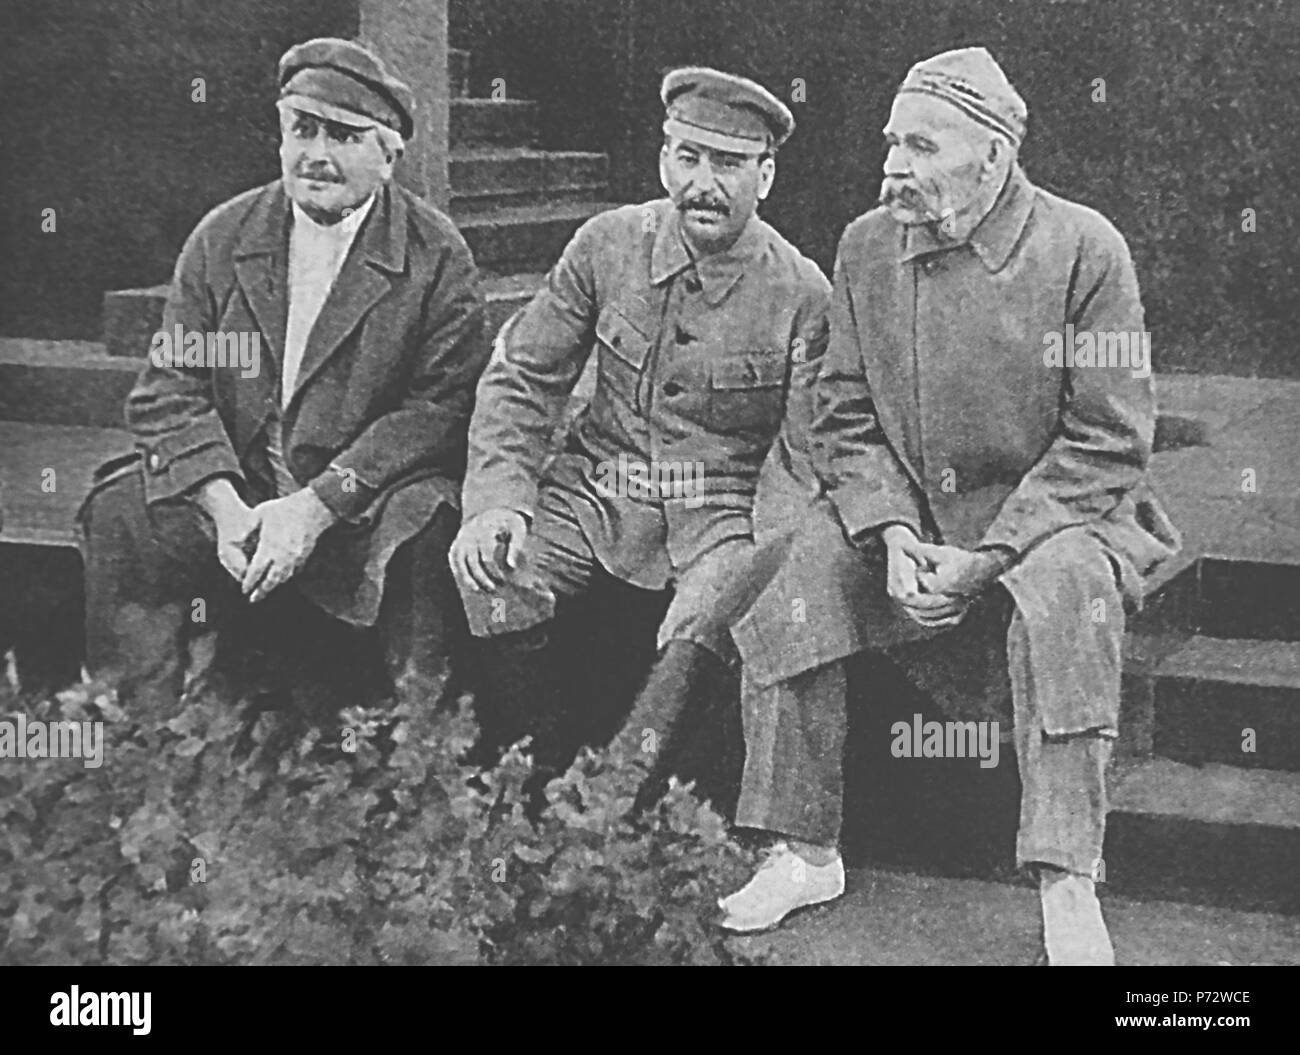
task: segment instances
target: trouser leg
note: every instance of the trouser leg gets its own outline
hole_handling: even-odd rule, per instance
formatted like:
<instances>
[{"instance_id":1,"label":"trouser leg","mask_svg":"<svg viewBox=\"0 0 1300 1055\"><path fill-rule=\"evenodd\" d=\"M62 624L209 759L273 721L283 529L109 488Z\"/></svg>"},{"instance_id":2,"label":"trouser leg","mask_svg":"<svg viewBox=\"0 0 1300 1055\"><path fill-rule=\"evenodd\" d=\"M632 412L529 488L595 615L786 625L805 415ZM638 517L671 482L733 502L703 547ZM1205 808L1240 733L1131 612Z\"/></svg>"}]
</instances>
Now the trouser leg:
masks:
<instances>
[{"instance_id":1,"label":"trouser leg","mask_svg":"<svg viewBox=\"0 0 1300 1055\"><path fill-rule=\"evenodd\" d=\"M385 573L385 588L376 623L388 675L399 691L435 705L456 690L455 680L468 640L464 614L448 560L448 552L460 521L453 508L444 505L425 529L404 544L393 557Z\"/></svg>"},{"instance_id":2,"label":"trouser leg","mask_svg":"<svg viewBox=\"0 0 1300 1055\"><path fill-rule=\"evenodd\" d=\"M1090 730L1072 734L1050 735L1044 731L1043 717L1037 701L1024 620L1017 612L1007 635L1015 721L1015 740L1022 791L1017 848L1018 865L1046 864L1084 876L1093 876L1101 860L1106 812L1105 774L1114 741L1110 730Z\"/></svg>"},{"instance_id":3,"label":"trouser leg","mask_svg":"<svg viewBox=\"0 0 1300 1055\"><path fill-rule=\"evenodd\" d=\"M92 675L114 685L124 706L138 715L165 719L174 711L182 693L187 655L186 641L193 628L206 628L216 620L221 590L211 528L200 510L184 500L147 509L140 477L133 472L104 484L90 496L81 514L85 568L87 668Z\"/></svg>"},{"instance_id":4,"label":"trouser leg","mask_svg":"<svg viewBox=\"0 0 1300 1055\"><path fill-rule=\"evenodd\" d=\"M848 659L865 651L921 636L910 624L902 624L886 594L884 555L878 548L864 551L849 545L833 512L815 508L791 545L787 558L767 589L733 626L733 636L741 657L743 710L746 757L736 824L777 831L805 842L834 846L841 835L843 808L843 755L847 729Z\"/></svg>"},{"instance_id":5,"label":"trouser leg","mask_svg":"<svg viewBox=\"0 0 1300 1055\"><path fill-rule=\"evenodd\" d=\"M843 806L843 756L847 725L847 682L845 661L834 661L769 686L758 687L742 676L742 706L746 752L741 792L736 814L737 825L772 830L815 845L837 845L841 833Z\"/></svg>"},{"instance_id":6,"label":"trouser leg","mask_svg":"<svg viewBox=\"0 0 1300 1055\"><path fill-rule=\"evenodd\" d=\"M472 646L475 669L474 684L474 708L480 734L465 759L468 764L486 767L494 766L508 747L527 736L532 737L534 758L540 765L539 750L551 763L554 746L549 726L559 706L559 689L552 656L550 626L545 624L513 633L475 641Z\"/></svg>"},{"instance_id":7,"label":"trouser leg","mask_svg":"<svg viewBox=\"0 0 1300 1055\"><path fill-rule=\"evenodd\" d=\"M476 717L480 726L480 737L467 759L477 765L493 765L507 746L527 734L533 738L531 751L538 769L557 771L566 768L579 746L567 714L567 700L556 665L552 637L557 602L585 594L594 573L595 559L576 519L556 495L545 488L539 498L538 512L529 532L524 565L511 578L492 592L477 591L462 583L456 582L474 639L471 646Z\"/></svg>"},{"instance_id":8,"label":"trouser leg","mask_svg":"<svg viewBox=\"0 0 1300 1055\"><path fill-rule=\"evenodd\" d=\"M744 749L736 650L729 629L742 612L748 609L776 575L789 550L788 537L756 549L752 539L738 535L704 554L677 577L675 594L658 631L659 656L618 740L625 756L642 759L650 770L638 794L638 806L648 805L660 796L670 775L696 783L696 791L726 815L734 812L743 766Z\"/></svg>"},{"instance_id":9,"label":"trouser leg","mask_svg":"<svg viewBox=\"0 0 1300 1055\"><path fill-rule=\"evenodd\" d=\"M710 650L691 641L672 640L664 647L614 744L614 750L624 758L640 762L646 772L640 784L634 808L645 809L663 794L670 776L696 784L696 791L725 815L733 813L744 748L739 719L739 684L735 673Z\"/></svg>"},{"instance_id":10,"label":"trouser leg","mask_svg":"<svg viewBox=\"0 0 1300 1055\"><path fill-rule=\"evenodd\" d=\"M1007 654L1015 710L1016 742L1022 786L1021 821L1016 854L1021 864L1043 863L1084 876L1092 876L1101 859L1106 811L1105 772L1117 731L1125 610L1120 592L1121 560L1087 530L1064 531L1036 549L1005 580L1017 604L1007 636Z\"/></svg>"}]
</instances>

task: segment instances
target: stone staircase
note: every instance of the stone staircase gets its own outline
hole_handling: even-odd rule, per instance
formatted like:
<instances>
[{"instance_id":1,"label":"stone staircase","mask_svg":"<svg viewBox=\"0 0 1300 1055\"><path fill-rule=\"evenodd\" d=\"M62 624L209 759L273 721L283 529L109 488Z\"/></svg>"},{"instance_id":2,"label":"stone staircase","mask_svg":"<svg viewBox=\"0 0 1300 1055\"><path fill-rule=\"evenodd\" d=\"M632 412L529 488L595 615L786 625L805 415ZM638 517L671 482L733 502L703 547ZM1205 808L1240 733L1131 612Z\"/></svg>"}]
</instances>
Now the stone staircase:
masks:
<instances>
[{"instance_id":1,"label":"stone staircase","mask_svg":"<svg viewBox=\"0 0 1300 1055\"><path fill-rule=\"evenodd\" d=\"M1118 892L1177 899L1231 903L1234 907L1300 913L1300 565L1198 557L1156 592L1128 635L1122 717L1123 751L1114 768L1105 859L1107 879Z\"/></svg>"},{"instance_id":2,"label":"stone staircase","mask_svg":"<svg viewBox=\"0 0 1300 1055\"><path fill-rule=\"evenodd\" d=\"M1295 412L1300 384L1278 380L1183 376L1160 379L1161 408L1200 420L1201 440L1153 459L1152 478L1185 540L1178 564L1165 570L1128 635L1121 730L1123 750L1115 765L1106 851L1107 881L1115 892L1300 914L1300 457L1300 421Z\"/></svg>"}]
</instances>

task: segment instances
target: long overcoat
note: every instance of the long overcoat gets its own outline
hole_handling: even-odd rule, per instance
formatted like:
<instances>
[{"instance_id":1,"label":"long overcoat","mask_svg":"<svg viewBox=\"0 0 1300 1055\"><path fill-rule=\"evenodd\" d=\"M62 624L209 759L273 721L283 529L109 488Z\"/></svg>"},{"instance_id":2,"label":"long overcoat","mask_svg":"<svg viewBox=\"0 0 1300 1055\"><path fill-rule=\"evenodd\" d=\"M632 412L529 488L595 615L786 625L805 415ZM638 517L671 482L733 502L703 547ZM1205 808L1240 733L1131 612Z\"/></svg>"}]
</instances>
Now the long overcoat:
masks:
<instances>
[{"instance_id":1,"label":"long overcoat","mask_svg":"<svg viewBox=\"0 0 1300 1055\"><path fill-rule=\"evenodd\" d=\"M1157 415L1149 365L1110 351L1119 341L1147 341L1135 272L1122 236L1099 213L1033 186L1017 165L993 210L963 244L944 244L926 227L903 227L878 208L849 225L839 247L833 284L829 345L817 383L811 457L816 477L806 485L769 463L756 512L759 538L792 530L803 537L791 564L737 630L755 684L771 684L869 647L884 647L919 636L884 593L882 579L866 559L832 559L840 535L861 542L889 523L906 523L922 538L966 547L997 546L1015 554L1016 562L1002 580L1031 628L1030 653L1043 660L1077 655L1085 638L1122 636L1123 612L1110 612L1105 627L1081 627L1077 640L1060 639L1063 610L1087 622L1096 598L1116 593L1129 608L1140 603L1143 580L1180 542L1145 479ZM1070 692L1062 682L1046 724L1053 732L1115 725L1117 692ZM1097 542L1107 559L1096 561L1096 548L1061 544L1082 531ZM1038 668L1059 683L1060 661ZM1095 361L1098 341L1105 342L1104 366ZM1106 642L1107 657L1118 654L1118 643ZM1065 567L1077 551L1081 566Z\"/></svg>"}]
</instances>

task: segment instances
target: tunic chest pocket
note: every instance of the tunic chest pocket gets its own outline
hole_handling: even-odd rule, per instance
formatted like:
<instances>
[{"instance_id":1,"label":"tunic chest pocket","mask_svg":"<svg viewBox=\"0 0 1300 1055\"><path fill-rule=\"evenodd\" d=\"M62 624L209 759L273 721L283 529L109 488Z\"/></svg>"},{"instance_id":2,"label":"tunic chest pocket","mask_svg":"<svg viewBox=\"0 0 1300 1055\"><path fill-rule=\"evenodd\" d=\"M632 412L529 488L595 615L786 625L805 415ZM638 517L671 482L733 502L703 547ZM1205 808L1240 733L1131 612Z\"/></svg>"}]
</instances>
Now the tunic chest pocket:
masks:
<instances>
[{"instance_id":1,"label":"tunic chest pocket","mask_svg":"<svg viewBox=\"0 0 1300 1055\"><path fill-rule=\"evenodd\" d=\"M779 424L784 409L786 381L786 356L780 351L754 351L717 359L710 365L710 413L714 426L722 431L775 429Z\"/></svg>"},{"instance_id":2,"label":"tunic chest pocket","mask_svg":"<svg viewBox=\"0 0 1300 1055\"><path fill-rule=\"evenodd\" d=\"M598 356L599 384L610 388L625 401L635 406L637 402L637 391L643 369L651 347L651 339L623 313L611 306L606 308L598 318L596 331Z\"/></svg>"}]
</instances>

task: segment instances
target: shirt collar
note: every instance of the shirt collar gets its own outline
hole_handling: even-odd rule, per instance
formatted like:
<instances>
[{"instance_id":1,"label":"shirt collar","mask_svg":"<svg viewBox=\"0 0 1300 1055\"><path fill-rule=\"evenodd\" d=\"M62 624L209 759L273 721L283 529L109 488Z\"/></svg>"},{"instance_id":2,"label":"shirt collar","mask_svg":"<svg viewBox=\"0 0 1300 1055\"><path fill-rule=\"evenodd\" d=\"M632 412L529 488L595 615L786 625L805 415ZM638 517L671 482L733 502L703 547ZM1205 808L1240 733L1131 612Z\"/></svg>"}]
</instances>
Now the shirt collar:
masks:
<instances>
[{"instance_id":1,"label":"shirt collar","mask_svg":"<svg viewBox=\"0 0 1300 1055\"><path fill-rule=\"evenodd\" d=\"M687 245L680 224L680 212L669 202L665 202L666 214L658 225L651 260L651 281L656 287L692 266L701 283L706 302L713 306L720 304L743 274L747 265L755 259L765 243L762 220L753 214L735 243L726 251L695 258Z\"/></svg>"},{"instance_id":2,"label":"shirt collar","mask_svg":"<svg viewBox=\"0 0 1300 1055\"><path fill-rule=\"evenodd\" d=\"M314 235L325 238L350 241L364 222L374 204L377 195L373 194L361 205L334 225L323 225L315 221L300 207L296 201L292 203L294 223L298 229L310 232Z\"/></svg>"},{"instance_id":3,"label":"shirt collar","mask_svg":"<svg viewBox=\"0 0 1300 1055\"><path fill-rule=\"evenodd\" d=\"M961 244L940 239L935 233L932 224L909 225L905 228L900 263L905 263L925 254L947 250L969 244L991 272L997 272L1005 265L1019 239L1034 204L1033 188L1017 162L1008 177L1007 182L991 210Z\"/></svg>"}]
</instances>

